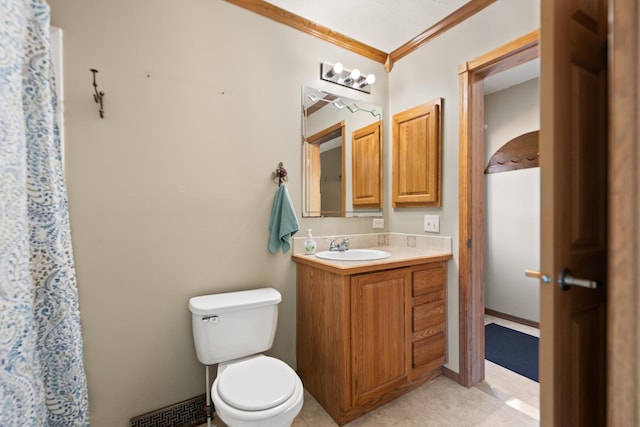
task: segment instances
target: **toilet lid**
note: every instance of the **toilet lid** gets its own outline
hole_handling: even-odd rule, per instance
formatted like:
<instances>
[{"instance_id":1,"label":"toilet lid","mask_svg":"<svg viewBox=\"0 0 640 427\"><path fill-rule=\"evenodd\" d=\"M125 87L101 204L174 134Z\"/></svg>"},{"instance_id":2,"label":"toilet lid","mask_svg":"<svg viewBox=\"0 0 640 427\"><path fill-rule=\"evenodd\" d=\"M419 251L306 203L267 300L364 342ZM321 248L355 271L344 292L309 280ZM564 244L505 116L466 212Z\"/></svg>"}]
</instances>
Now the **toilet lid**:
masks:
<instances>
[{"instance_id":1,"label":"toilet lid","mask_svg":"<svg viewBox=\"0 0 640 427\"><path fill-rule=\"evenodd\" d=\"M218 378L217 389L220 396L226 403L238 409L250 411L265 410L276 406L286 401L294 393L296 378L296 374L288 365L277 359L263 356L232 364L223 371Z\"/></svg>"}]
</instances>

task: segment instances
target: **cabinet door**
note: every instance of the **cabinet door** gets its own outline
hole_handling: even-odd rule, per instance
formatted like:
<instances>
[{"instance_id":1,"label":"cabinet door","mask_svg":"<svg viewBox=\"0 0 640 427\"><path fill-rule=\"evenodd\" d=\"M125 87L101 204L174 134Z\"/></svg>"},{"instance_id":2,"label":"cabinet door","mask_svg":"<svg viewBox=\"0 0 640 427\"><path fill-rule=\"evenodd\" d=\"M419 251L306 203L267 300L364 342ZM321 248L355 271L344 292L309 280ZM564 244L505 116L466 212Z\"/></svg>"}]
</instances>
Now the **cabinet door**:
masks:
<instances>
[{"instance_id":1,"label":"cabinet door","mask_svg":"<svg viewBox=\"0 0 640 427\"><path fill-rule=\"evenodd\" d=\"M354 208L362 207L380 208L382 200L381 194L382 172L382 148L380 126L379 121L353 132L352 147L352 188L353 196L352 201Z\"/></svg>"},{"instance_id":2,"label":"cabinet door","mask_svg":"<svg viewBox=\"0 0 640 427\"><path fill-rule=\"evenodd\" d=\"M430 103L424 104L394 115L393 120L393 131L392 188L393 192L392 201L393 207L436 206L441 206L441 122L442 116L441 109L442 99L440 98Z\"/></svg>"},{"instance_id":3,"label":"cabinet door","mask_svg":"<svg viewBox=\"0 0 640 427\"><path fill-rule=\"evenodd\" d=\"M351 277L351 295L352 320L351 333L353 406L361 405L406 382L408 374L408 353L411 347L408 336L407 300L410 290L410 277L407 269L399 269Z\"/></svg>"}]
</instances>

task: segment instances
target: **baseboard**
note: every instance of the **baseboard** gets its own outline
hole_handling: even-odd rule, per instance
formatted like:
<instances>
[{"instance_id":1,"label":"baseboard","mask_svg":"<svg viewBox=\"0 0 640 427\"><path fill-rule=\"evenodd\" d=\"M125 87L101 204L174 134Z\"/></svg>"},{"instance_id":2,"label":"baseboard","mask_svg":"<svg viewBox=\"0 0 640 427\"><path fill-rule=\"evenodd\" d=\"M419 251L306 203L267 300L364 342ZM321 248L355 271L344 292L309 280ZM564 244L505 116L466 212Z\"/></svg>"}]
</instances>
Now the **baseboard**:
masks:
<instances>
[{"instance_id":1,"label":"baseboard","mask_svg":"<svg viewBox=\"0 0 640 427\"><path fill-rule=\"evenodd\" d=\"M528 326L538 328L539 330L539 323L507 314L486 308L485 309L485 314L511 321Z\"/></svg>"},{"instance_id":2,"label":"baseboard","mask_svg":"<svg viewBox=\"0 0 640 427\"><path fill-rule=\"evenodd\" d=\"M448 368L443 366L442 369L442 375L458 383L459 384L461 384L460 379L460 374Z\"/></svg>"},{"instance_id":3,"label":"baseboard","mask_svg":"<svg viewBox=\"0 0 640 427\"><path fill-rule=\"evenodd\" d=\"M129 427L172 427L176 426L191 427L198 426L207 422L206 413L206 395L202 394L193 398L156 410L131 418Z\"/></svg>"}]
</instances>

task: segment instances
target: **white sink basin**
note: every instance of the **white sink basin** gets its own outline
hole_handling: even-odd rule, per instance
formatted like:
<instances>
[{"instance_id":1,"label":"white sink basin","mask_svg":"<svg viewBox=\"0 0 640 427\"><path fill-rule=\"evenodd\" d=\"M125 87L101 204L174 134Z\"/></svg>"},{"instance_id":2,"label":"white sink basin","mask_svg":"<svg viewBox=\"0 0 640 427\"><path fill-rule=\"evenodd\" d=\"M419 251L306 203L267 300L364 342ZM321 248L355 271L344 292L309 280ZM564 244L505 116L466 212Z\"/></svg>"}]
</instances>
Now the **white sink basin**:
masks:
<instances>
[{"instance_id":1,"label":"white sink basin","mask_svg":"<svg viewBox=\"0 0 640 427\"><path fill-rule=\"evenodd\" d=\"M316 257L328 260L351 261L365 261L382 259L390 257L390 253L385 251L373 249L351 249L344 251L323 251L316 253Z\"/></svg>"}]
</instances>

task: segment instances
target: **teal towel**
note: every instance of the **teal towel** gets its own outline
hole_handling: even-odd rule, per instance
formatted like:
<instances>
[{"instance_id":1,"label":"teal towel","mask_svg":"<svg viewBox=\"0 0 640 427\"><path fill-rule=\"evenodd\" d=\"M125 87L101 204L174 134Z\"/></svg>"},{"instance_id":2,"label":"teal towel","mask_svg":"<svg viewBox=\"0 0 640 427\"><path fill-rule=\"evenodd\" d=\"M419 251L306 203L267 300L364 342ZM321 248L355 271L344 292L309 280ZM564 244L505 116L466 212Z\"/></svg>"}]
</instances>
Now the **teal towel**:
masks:
<instances>
[{"instance_id":1,"label":"teal towel","mask_svg":"<svg viewBox=\"0 0 640 427\"><path fill-rule=\"evenodd\" d=\"M289 251L291 245L290 241L292 236L299 230L299 226L294 207L290 199L288 191L284 183L279 186L275 194L274 201L269 224L270 235L269 244L269 249L271 253L276 253L281 246L284 254Z\"/></svg>"}]
</instances>

